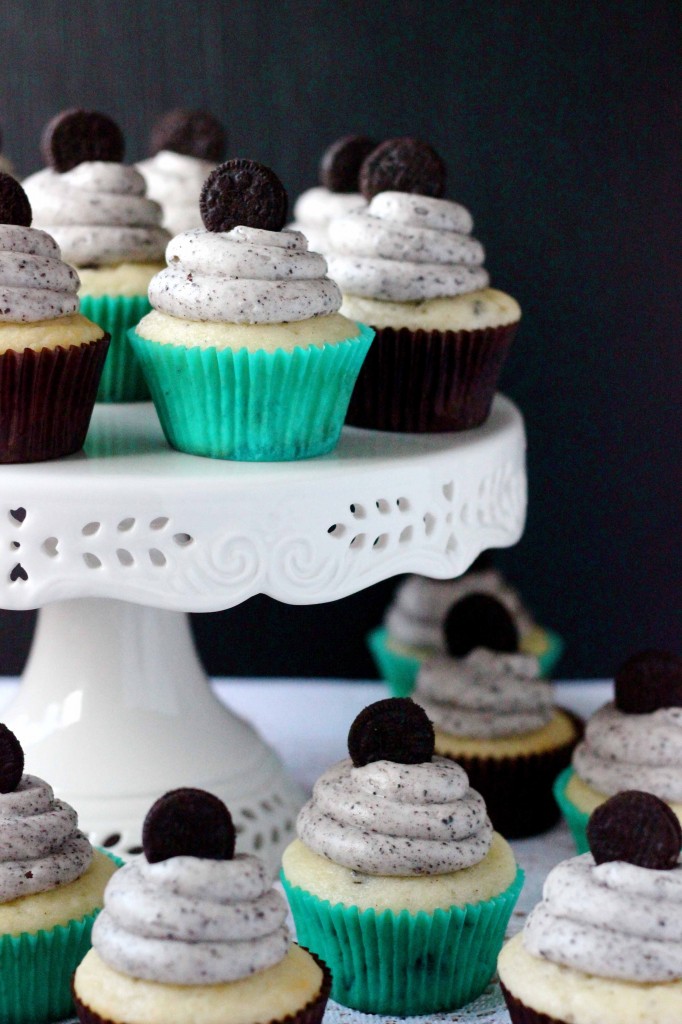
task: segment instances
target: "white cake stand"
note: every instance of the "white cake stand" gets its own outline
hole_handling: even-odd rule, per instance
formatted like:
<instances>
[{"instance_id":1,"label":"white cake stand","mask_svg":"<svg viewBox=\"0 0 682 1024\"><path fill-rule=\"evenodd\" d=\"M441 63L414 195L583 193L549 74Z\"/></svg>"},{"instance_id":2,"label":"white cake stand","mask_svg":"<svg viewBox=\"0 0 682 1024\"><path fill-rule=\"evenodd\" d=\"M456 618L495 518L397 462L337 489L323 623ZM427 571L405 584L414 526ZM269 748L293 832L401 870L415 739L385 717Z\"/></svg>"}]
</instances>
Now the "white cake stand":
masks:
<instances>
[{"instance_id":1,"label":"white cake stand","mask_svg":"<svg viewBox=\"0 0 682 1024\"><path fill-rule=\"evenodd\" d=\"M513 545L523 532L526 504L525 439L522 416L510 401L499 395L484 426L459 434L399 435L345 428L338 449L326 457L294 463L229 463L185 455L167 448L151 404L96 407L84 452L56 462L0 467L3 566L0 571L0 606L9 609L42 608L19 694L4 715L24 746L28 771L49 779L57 794L75 805L92 840L124 854L139 846L142 820L152 802L167 789L191 785L212 790L228 804L241 834L239 848L259 851L274 866L290 837L303 793L284 773L275 755L243 720L229 713L214 699L195 652L186 613L227 609L260 592L294 605L334 601L398 573L415 572L440 579L460 575L483 549ZM240 643L257 645L262 641L256 626Z\"/></svg>"}]
</instances>

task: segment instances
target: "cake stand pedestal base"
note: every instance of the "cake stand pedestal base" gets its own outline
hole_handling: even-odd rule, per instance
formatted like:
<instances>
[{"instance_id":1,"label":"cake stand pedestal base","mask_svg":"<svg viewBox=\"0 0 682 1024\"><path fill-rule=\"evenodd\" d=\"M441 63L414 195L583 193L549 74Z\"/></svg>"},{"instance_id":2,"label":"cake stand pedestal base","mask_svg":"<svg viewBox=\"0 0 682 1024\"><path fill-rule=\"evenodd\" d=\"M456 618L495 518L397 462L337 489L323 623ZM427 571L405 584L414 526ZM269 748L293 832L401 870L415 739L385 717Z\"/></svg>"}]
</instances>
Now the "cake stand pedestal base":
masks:
<instances>
[{"instance_id":1,"label":"cake stand pedestal base","mask_svg":"<svg viewBox=\"0 0 682 1024\"><path fill-rule=\"evenodd\" d=\"M24 745L27 772L48 779L56 794L77 808L81 827L94 842L124 856L139 850L142 823L151 804L168 789L189 786L205 788L223 799L231 811L238 833L238 850L259 853L276 872L282 850L294 836L295 816L305 797L301 788L288 777L278 759L249 724L217 702L197 656L186 614L102 598L78 598L46 604L40 611L35 636L18 695L6 709L4 720Z\"/></svg>"}]
</instances>

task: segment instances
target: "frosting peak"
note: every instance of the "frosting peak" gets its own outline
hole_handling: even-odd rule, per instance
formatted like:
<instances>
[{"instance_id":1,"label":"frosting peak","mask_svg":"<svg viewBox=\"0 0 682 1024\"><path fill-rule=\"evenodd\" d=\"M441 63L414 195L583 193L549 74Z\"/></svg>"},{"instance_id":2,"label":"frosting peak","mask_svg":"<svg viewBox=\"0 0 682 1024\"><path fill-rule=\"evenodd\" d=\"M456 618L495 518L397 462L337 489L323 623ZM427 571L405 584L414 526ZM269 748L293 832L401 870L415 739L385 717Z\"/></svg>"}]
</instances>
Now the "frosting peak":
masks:
<instances>
[{"instance_id":1,"label":"frosting peak","mask_svg":"<svg viewBox=\"0 0 682 1024\"><path fill-rule=\"evenodd\" d=\"M148 196L160 204L163 211L163 226L173 235L195 228L203 227L199 207L199 196L205 179L216 166L213 162L170 150L164 149L152 157L139 163L137 168L146 181Z\"/></svg>"},{"instance_id":2,"label":"frosting peak","mask_svg":"<svg viewBox=\"0 0 682 1024\"><path fill-rule=\"evenodd\" d=\"M77 294L80 281L75 270L62 261L59 245L44 231L18 225L0 224L0 321L16 323L35 322L69 315L78 311L79 305Z\"/></svg>"}]
</instances>

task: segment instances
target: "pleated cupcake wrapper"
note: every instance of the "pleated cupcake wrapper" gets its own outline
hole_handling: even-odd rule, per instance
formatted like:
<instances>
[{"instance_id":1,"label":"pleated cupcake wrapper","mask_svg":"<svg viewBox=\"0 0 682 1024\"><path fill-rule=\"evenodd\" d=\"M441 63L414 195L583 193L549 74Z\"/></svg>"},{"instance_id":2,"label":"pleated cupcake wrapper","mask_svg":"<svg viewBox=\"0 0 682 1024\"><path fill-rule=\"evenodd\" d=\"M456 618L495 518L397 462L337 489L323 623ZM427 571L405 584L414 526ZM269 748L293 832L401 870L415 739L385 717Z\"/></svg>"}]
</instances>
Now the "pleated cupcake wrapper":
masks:
<instances>
[{"instance_id":1,"label":"pleated cupcake wrapper","mask_svg":"<svg viewBox=\"0 0 682 1024\"><path fill-rule=\"evenodd\" d=\"M353 385L374 335L370 328L362 326L358 337L335 343L273 352L191 347L151 342L130 331L130 339L144 370L164 433L170 445L184 452L216 458L250 461L286 461L323 455L337 444Z\"/></svg>"},{"instance_id":2,"label":"pleated cupcake wrapper","mask_svg":"<svg viewBox=\"0 0 682 1024\"><path fill-rule=\"evenodd\" d=\"M487 329L454 331L432 331L386 328L376 328L376 339L360 374L350 402L346 422L354 426L397 432L431 432L458 431L481 425L488 416L501 371L517 327L515 323Z\"/></svg>"},{"instance_id":3,"label":"pleated cupcake wrapper","mask_svg":"<svg viewBox=\"0 0 682 1024\"><path fill-rule=\"evenodd\" d=\"M471 787L483 796L488 814L495 829L508 839L524 838L546 831L559 820L559 810L553 795L553 784L558 774L570 764L572 752L583 732L583 722L567 711L576 728L574 739L553 749L542 752L496 758L465 755L450 755L467 773Z\"/></svg>"},{"instance_id":4,"label":"pleated cupcake wrapper","mask_svg":"<svg viewBox=\"0 0 682 1024\"><path fill-rule=\"evenodd\" d=\"M497 956L502 945L507 924L523 884L523 872L519 868L513 883L503 892L492 899L449 909L417 913L365 910L339 904L333 905L290 883L283 872L281 877L293 914L299 942L313 951L327 963L332 973L332 998L343 1005L366 1012L409 1016L457 1008L475 999L485 988L495 972Z\"/></svg>"},{"instance_id":5,"label":"pleated cupcake wrapper","mask_svg":"<svg viewBox=\"0 0 682 1024\"><path fill-rule=\"evenodd\" d=\"M589 852L589 844L587 838L587 825L590 815L576 807L566 795L566 788L574 773L574 769L569 766L555 780L553 792L562 814L568 826L574 840L578 854Z\"/></svg>"},{"instance_id":6,"label":"pleated cupcake wrapper","mask_svg":"<svg viewBox=\"0 0 682 1024\"><path fill-rule=\"evenodd\" d=\"M146 295L133 297L117 296L96 297L85 295L80 298L80 312L98 324L111 335L111 342L96 400L103 402L131 402L149 400L150 394L141 368L129 341L128 330L138 324L141 318L152 309Z\"/></svg>"},{"instance_id":7,"label":"pleated cupcake wrapper","mask_svg":"<svg viewBox=\"0 0 682 1024\"><path fill-rule=\"evenodd\" d=\"M520 1000L514 996L504 984L500 982L500 987L506 1003L509 1012L511 1024L565 1024L567 1022L540 1012L525 1004Z\"/></svg>"},{"instance_id":8,"label":"pleated cupcake wrapper","mask_svg":"<svg viewBox=\"0 0 682 1024\"><path fill-rule=\"evenodd\" d=\"M381 677L387 684L392 695L399 697L411 696L416 684L417 675L423 659L393 649L389 643L388 631L384 626L371 631L365 638ZM547 630L543 630L547 643L546 649L539 657L540 672L543 677L548 678L554 666L559 659L563 650L563 641L557 634Z\"/></svg>"},{"instance_id":9,"label":"pleated cupcake wrapper","mask_svg":"<svg viewBox=\"0 0 682 1024\"><path fill-rule=\"evenodd\" d=\"M19 463L48 460L70 454L80 449L84 443L109 342L107 335L100 339L80 345L19 351L9 350L0 355L0 463Z\"/></svg>"},{"instance_id":10,"label":"pleated cupcake wrapper","mask_svg":"<svg viewBox=\"0 0 682 1024\"><path fill-rule=\"evenodd\" d=\"M296 1013L268 1022L258 1022L258 1024L321 1024L329 997L331 985L331 973L326 964L315 954L310 953L323 971L323 979L321 988L318 994ZM80 1024L127 1024L123 1021L115 1021L97 1014L81 1001L74 989L72 994L77 1016ZM245 1017L248 1012L248 1008L244 1007Z\"/></svg>"}]
</instances>

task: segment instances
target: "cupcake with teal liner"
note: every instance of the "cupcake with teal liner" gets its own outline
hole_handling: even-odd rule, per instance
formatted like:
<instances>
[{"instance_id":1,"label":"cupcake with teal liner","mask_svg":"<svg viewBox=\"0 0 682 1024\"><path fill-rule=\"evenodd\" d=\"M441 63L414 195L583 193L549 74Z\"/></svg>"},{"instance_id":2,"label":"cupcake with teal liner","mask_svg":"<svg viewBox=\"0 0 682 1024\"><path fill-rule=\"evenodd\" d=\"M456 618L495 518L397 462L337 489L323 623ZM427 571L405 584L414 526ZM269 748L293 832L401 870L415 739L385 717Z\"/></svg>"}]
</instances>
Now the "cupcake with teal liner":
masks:
<instances>
[{"instance_id":1,"label":"cupcake with teal liner","mask_svg":"<svg viewBox=\"0 0 682 1024\"><path fill-rule=\"evenodd\" d=\"M610 796L627 789L636 788L653 794L666 802L682 822L682 658L669 652L647 650L634 655L621 666L615 676L614 700L606 704L587 721L583 740L573 751L572 766L556 780L555 795L579 850L586 849L586 828L589 815Z\"/></svg>"},{"instance_id":2,"label":"cupcake with teal liner","mask_svg":"<svg viewBox=\"0 0 682 1024\"><path fill-rule=\"evenodd\" d=\"M244 461L285 461L323 455L336 446L354 383L373 337L373 331L338 314L341 293L327 275L324 257L309 250L301 233L281 230L286 218L287 194L272 170L249 160L231 160L219 166L205 182L200 201L205 228L181 233L170 242L166 251L167 267L151 280L148 296L154 308L129 335L142 365L165 436L172 446L190 454Z\"/></svg>"},{"instance_id":3,"label":"cupcake with teal liner","mask_svg":"<svg viewBox=\"0 0 682 1024\"><path fill-rule=\"evenodd\" d=\"M437 655L421 663L413 699L424 708L435 729L435 753L453 759L466 770L471 785L483 796L493 827L508 838L520 838L544 832L557 822L560 814L551 790L557 774L570 763L571 753L582 733L582 723L573 714L555 705L552 685L539 677L538 658L518 652L518 634L509 611L491 595L472 593L455 603L446 617L444 629L450 656Z\"/></svg>"},{"instance_id":4,"label":"cupcake with teal liner","mask_svg":"<svg viewBox=\"0 0 682 1024\"><path fill-rule=\"evenodd\" d=\"M75 972L73 987L78 1018L84 1024L219 1024L232 1020L244 1024L321 1024L331 984L328 969L320 960L292 942L286 920L287 902L272 886L272 880L263 862L253 855L235 854L235 830L229 811L217 797L200 789L182 788L165 793L149 810L143 826L143 853L128 862L106 888L104 908L93 931L93 947Z\"/></svg>"},{"instance_id":5,"label":"cupcake with teal liner","mask_svg":"<svg viewBox=\"0 0 682 1024\"><path fill-rule=\"evenodd\" d=\"M489 552L484 552L462 576L449 580L434 580L421 576L409 576L400 583L386 612L383 625L371 631L366 640L380 674L395 696L408 696L413 692L420 665L430 657L449 654L443 627L448 612L456 602L472 593L490 595L502 603L512 617L518 633L518 652L537 657L541 676L549 677L563 652L563 643L558 634L538 624L522 601L519 594L492 564Z\"/></svg>"},{"instance_id":6,"label":"cupcake with teal liner","mask_svg":"<svg viewBox=\"0 0 682 1024\"><path fill-rule=\"evenodd\" d=\"M328 769L315 784L312 798L298 814L298 837L284 852L282 878L300 941L328 964L332 973L332 998L344 1005L366 1012L406 1016L452 1010L474 1000L490 982L505 931L524 878L505 839L493 831L482 797L470 788L465 771L451 760L434 756L434 731L424 711L409 699L391 698L369 706L356 718L349 732L349 757Z\"/></svg>"},{"instance_id":7,"label":"cupcake with teal liner","mask_svg":"<svg viewBox=\"0 0 682 1024\"><path fill-rule=\"evenodd\" d=\"M411 137L385 140L363 160L359 174L359 188L368 205L333 219L329 225L328 259L331 276L339 283L344 297L342 313L373 326L378 336L356 384L346 422L365 428L403 432L438 432L468 429L482 424L488 417L499 378L522 313L514 298L489 286L483 247L472 235L473 221L467 208L445 198L446 170L443 160L429 144Z\"/></svg>"},{"instance_id":8,"label":"cupcake with teal liner","mask_svg":"<svg viewBox=\"0 0 682 1024\"><path fill-rule=\"evenodd\" d=\"M650 793L629 790L612 797L593 812L588 825L588 851L556 865L544 882L541 902L531 911L522 930L505 945L497 962L500 982L513 1024L677 1024L682 1018L682 867L680 856L682 833L679 820L668 805Z\"/></svg>"},{"instance_id":9,"label":"cupcake with teal liner","mask_svg":"<svg viewBox=\"0 0 682 1024\"><path fill-rule=\"evenodd\" d=\"M118 126L108 116L95 112L69 109L50 120L43 133L41 149L48 167L25 180L25 187L33 207L36 224L50 232L60 244L65 260L77 268L81 283L79 292L82 312L111 334L111 343L98 393L98 401L119 402L147 400L150 395L126 334L151 308L147 296L149 281L163 265L163 253L170 236L161 226L162 208L146 196L145 178L133 167L122 163L126 143Z\"/></svg>"},{"instance_id":10,"label":"cupcake with teal liner","mask_svg":"<svg viewBox=\"0 0 682 1024\"><path fill-rule=\"evenodd\" d=\"M72 1012L71 979L75 968L89 948L93 923L102 905L105 886L120 863L103 852L94 850L85 835L79 831L76 810L57 798L46 781L23 772L24 754L17 737L2 723L0 727L0 1018L4 1024L23 1024L64 1019Z\"/></svg>"},{"instance_id":11,"label":"cupcake with teal liner","mask_svg":"<svg viewBox=\"0 0 682 1024\"><path fill-rule=\"evenodd\" d=\"M294 219L287 229L302 232L307 238L310 248L317 252L326 253L329 247L329 225L332 220L347 213L366 207L367 203L359 191L358 178L363 159L375 148L375 143L365 136L348 135L335 140L325 151L319 164L319 184L304 191L295 202L293 211Z\"/></svg>"}]
</instances>

